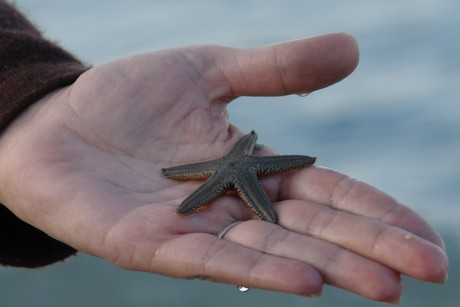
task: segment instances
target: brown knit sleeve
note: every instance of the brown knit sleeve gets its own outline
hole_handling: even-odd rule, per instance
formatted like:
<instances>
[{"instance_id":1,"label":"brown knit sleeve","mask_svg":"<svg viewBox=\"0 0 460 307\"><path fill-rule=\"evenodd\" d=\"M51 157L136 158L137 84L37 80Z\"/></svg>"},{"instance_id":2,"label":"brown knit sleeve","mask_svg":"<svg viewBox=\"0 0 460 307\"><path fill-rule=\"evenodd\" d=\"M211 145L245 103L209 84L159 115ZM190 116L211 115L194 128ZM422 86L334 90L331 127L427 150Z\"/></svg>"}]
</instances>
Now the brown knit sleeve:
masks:
<instances>
[{"instance_id":1,"label":"brown knit sleeve","mask_svg":"<svg viewBox=\"0 0 460 307\"><path fill-rule=\"evenodd\" d=\"M68 85L74 82L87 68L67 52L44 38L27 19L10 4L5 1L0 0L0 137L3 130L22 112L36 101L55 89ZM7 265L29 267L38 267L62 260L76 252L73 248L53 239L44 233L20 220L4 206L0 204L0 264Z\"/></svg>"}]
</instances>

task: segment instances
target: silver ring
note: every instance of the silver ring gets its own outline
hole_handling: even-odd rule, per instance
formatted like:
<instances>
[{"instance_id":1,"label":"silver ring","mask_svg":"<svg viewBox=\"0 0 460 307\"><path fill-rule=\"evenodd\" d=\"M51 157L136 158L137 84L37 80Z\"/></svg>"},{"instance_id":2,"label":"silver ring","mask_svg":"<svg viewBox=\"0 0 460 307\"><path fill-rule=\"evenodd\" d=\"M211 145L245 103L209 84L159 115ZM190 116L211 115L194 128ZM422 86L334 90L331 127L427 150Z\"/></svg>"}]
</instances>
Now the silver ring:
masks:
<instances>
[{"instance_id":1,"label":"silver ring","mask_svg":"<svg viewBox=\"0 0 460 307\"><path fill-rule=\"evenodd\" d=\"M236 222L232 222L223 227L217 234L217 236L219 239L223 239L223 238L228 231L232 228L238 224L244 222L242 221L234 221Z\"/></svg>"}]
</instances>

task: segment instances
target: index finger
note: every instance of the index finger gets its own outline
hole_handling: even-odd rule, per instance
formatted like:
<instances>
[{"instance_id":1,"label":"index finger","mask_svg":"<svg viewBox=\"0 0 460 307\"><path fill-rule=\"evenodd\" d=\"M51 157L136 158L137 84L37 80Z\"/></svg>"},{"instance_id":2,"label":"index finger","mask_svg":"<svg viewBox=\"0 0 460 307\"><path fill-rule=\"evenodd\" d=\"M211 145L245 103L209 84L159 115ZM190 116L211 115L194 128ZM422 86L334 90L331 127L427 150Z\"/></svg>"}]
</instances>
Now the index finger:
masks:
<instances>
[{"instance_id":1,"label":"index finger","mask_svg":"<svg viewBox=\"0 0 460 307\"><path fill-rule=\"evenodd\" d=\"M308 169L294 173L290 176L286 176L281 183L280 194L280 199L299 199L307 200L327 205L335 209L378 220L407 230L445 249L444 243L442 239L428 224L424 219L389 195L369 185L342 174L329 169L317 167L309 167Z\"/></svg>"}]
</instances>

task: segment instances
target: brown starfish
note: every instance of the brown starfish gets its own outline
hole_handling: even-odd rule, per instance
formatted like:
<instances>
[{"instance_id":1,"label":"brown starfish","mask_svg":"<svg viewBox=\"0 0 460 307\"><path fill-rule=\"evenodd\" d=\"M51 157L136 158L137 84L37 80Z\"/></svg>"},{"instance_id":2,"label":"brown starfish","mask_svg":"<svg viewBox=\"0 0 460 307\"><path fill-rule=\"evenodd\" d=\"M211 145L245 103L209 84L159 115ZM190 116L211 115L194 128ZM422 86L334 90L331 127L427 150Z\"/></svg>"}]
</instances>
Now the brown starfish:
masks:
<instances>
[{"instance_id":1,"label":"brown starfish","mask_svg":"<svg viewBox=\"0 0 460 307\"><path fill-rule=\"evenodd\" d=\"M205 183L184 200L177 209L178 214L187 214L208 203L230 190L235 190L246 204L263 220L275 223L277 222L277 215L261 184L257 177L295 169L303 168L313 164L317 158L300 155L258 156L251 155L256 145L257 135L253 130L251 133L244 136L237 142L230 152L221 158L208 161L189 164L162 169L163 174L168 178L185 180L190 179L207 179Z\"/></svg>"}]
</instances>

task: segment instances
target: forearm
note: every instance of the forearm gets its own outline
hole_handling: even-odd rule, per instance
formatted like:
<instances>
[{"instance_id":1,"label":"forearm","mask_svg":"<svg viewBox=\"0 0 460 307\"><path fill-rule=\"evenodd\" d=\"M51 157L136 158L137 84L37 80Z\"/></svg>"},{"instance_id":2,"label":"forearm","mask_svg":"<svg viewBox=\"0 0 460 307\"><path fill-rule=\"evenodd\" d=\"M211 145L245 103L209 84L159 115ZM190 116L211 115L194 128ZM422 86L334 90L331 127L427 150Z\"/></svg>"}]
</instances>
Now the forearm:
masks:
<instances>
[{"instance_id":1,"label":"forearm","mask_svg":"<svg viewBox=\"0 0 460 307\"><path fill-rule=\"evenodd\" d=\"M0 0L0 136L10 123L37 100L54 90L73 83L87 68L71 55L56 45L46 40L34 26L11 5L4 1ZM70 255L76 253L74 249L53 239L42 232L23 222L4 206L0 204L0 264L17 266L34 267L45 265L61 260ZM5 204L11 208L15 204Z\"/></svg>"}]
</instances>

